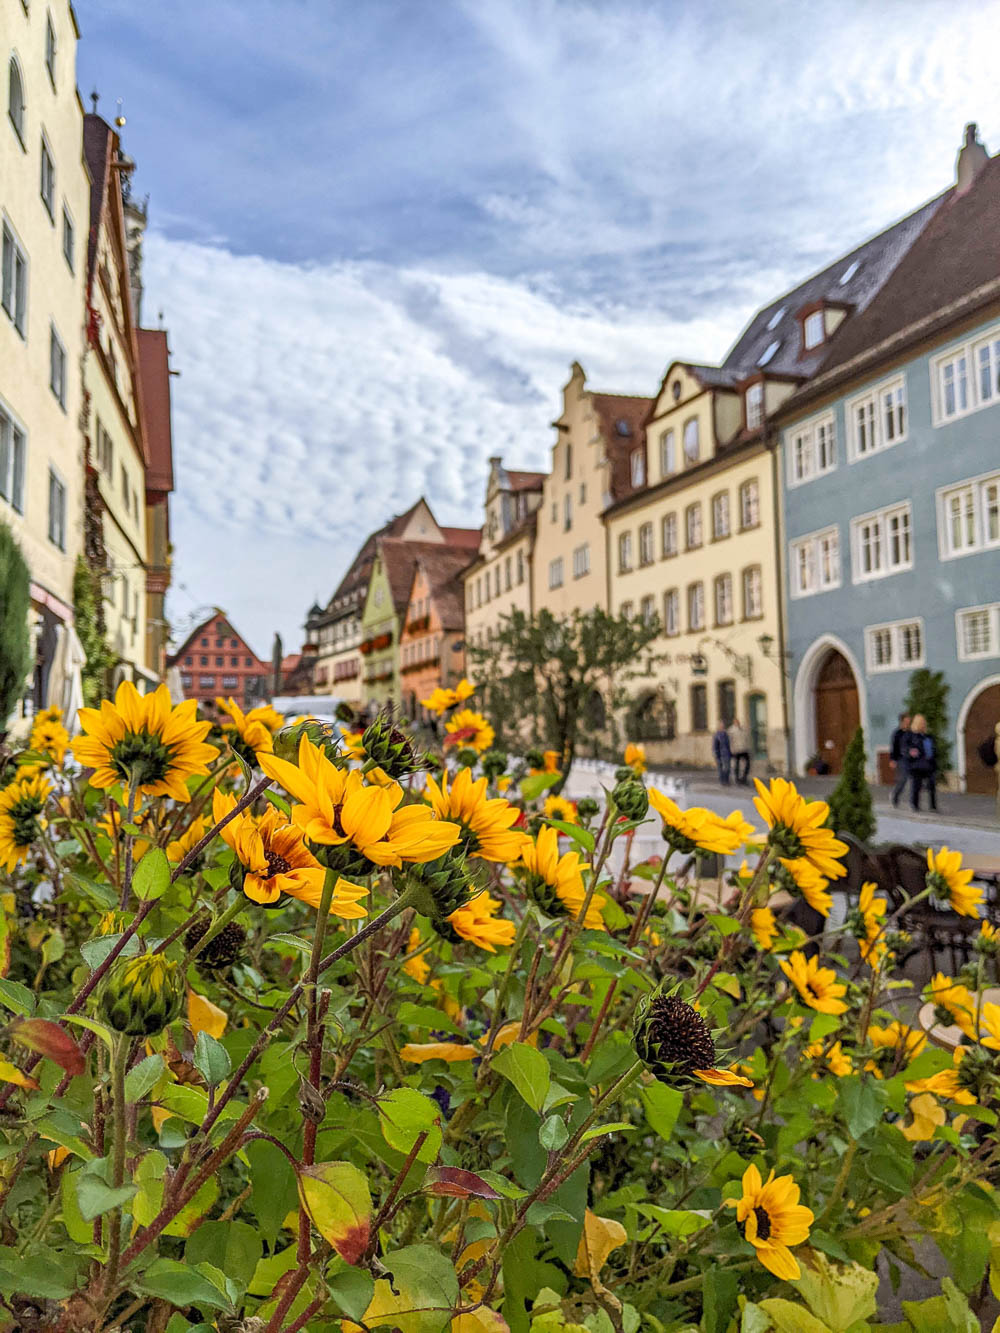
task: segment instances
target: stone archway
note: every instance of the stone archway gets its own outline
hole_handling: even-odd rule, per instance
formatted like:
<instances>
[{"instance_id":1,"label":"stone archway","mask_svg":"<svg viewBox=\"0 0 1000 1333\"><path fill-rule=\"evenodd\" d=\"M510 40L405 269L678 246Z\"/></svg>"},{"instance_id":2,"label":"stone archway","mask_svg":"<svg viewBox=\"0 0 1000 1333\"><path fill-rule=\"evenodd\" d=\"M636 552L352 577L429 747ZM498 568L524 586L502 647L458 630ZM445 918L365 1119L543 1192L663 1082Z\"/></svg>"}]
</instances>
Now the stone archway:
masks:
<instances>
[{"instance_id":1,"label":"stone archway","mask_svg":"<svg viewBox=\"0 0 1000 1333\"><path fill-rule=\"evenodd\" d=\"M963 702L957 721L958 761L967 792L980 794L995 795L997 788L997 769L984 763L978 752L981 744L994 735L995 726L1000 719L1000 676L992 676L979 681Z\"/></svg>"},{"instance_id":2,"label":"stone archway","mask_svg":"<svg viewBox=\"0 0 1000 1333\"><path fill-rule=\"evenodd\" d=\"M837 649L830 648L819 665L814 686L816 748L833 773L840 773L847 747L860 722L860 703L857 684L849 662Z\"/></svg>"},{"instance_id":3,"label":"stone archway","mask_svg":"<svg viewBox=\"0 0 1000 1333\"><path fill-rule=\"evenodd\" d=\"M799 772L805 772L810 760L822 749L824 740L834 740L834 760L842 760L843 752L838 739L848 732L842 743L844 749L858 724L865 729L866 741L870 741L864 677L850 648L834 634L819 636L805 651L794 681L793 699L795 768ZM819 695L825 696L821 705L818 701ZM823 710L822 718L818 715L821 706ZM821 734L830 730L837 734Z\"/></svg>"}]
</instances>

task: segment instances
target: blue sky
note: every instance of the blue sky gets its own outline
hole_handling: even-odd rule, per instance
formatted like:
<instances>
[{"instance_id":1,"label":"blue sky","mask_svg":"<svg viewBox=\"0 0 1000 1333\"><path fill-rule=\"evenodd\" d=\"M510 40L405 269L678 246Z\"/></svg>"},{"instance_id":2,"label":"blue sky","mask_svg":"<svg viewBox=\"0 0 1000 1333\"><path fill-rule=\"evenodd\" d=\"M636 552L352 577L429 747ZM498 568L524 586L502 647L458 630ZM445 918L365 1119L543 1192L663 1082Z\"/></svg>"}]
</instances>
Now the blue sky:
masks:
<instances>
[{"instance_id":1,"label":"blue sky","mask_svg":"<svg viewBox=\"0 0 1000 1333\"><path fill-rule=\"evenodd\" d=\"M1000 6L992 0L842 0L836 5L547 0L174 0L169 9L128 0L78 0L80 93L97 86L108 119L123 98L126 148L138 161L135 189L151 196L144 319L170 328L175 368L175 619L205 604L222 604L263 653L275 628L297 646L303 612L315 597L325 601L364 534L424 491L443 522L477 523L488 455L500 451L512 466L544 466L560 387L576 358L598 388L649 393L672 357L721 358L756 307L948 185L965 121L978 120L988 148L1000 149L1000 103L988 34L997 30Z\"/></svg>"}]
</instances>

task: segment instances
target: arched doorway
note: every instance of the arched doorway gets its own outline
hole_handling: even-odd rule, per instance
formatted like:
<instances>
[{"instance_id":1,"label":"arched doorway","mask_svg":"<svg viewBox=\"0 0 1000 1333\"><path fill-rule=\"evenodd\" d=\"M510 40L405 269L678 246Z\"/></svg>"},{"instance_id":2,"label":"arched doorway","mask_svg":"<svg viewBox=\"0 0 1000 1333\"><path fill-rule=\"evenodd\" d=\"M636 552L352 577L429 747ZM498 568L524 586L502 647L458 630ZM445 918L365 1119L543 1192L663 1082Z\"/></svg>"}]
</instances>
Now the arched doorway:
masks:
<instances>
[{"instance_id":1,"label":"arched doorway","mask_svg":"<svg viewBox=\"0 0 1000 1333\"><path fill-rule=\"evenodd\" d=\"M997 792L997 769L987 765L980 756L979 749L983 742L993 737L995 727L1000 717L1000 682L984 684L964 710L964 722L961 739L964 750L964 765L966 792L993 795Z\"/></svg>"},{"instance_id":2,"label":"arched doorway","mask_svg":"<svg viewBox=\"0 0 1000 1333\"><path fill-rule=\"evenodd\" d=\"M839 650L831 648L819 665L814 684L816 750L834 774L840 772L847 745L860 723L860 707L857 683L850 664Z\"/></svg>"}]
</instances>

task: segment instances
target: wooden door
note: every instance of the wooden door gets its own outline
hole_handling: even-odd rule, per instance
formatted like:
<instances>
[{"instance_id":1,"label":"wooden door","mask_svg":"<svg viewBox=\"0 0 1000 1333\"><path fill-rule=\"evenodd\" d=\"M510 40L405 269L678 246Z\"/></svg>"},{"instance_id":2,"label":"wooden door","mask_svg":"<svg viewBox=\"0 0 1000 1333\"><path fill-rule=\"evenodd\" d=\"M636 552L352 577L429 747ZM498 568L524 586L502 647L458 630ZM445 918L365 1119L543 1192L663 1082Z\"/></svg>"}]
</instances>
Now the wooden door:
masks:
<instances>
[{"instance_id":1,"label":"wooden door","mask_svg":"<svg viewBox=\"0 0 1000 1333\"><path fill-rule=\"evenodd\" d=\"M997 790L997 769L985 765L978 753L979 746L994 734L994 729L1000 718L1000 684L993 684L983 689L975 698L966 718L963 740L965 751L966 790L971 793L995 795Z\"/></svg>"},{"instance_id":2,"label":"wooden door","mask_svg":"<svg viewBox=\"0 0 1000 1333\"><path fill-rule=\"evenodd\" d=\"M816 716L816 750L834 773L840 773L846 748L860 721L859 696L854 676L848 661L837 650L831 650L820 667L815 686Z\"/></svg>"}]
</instances>

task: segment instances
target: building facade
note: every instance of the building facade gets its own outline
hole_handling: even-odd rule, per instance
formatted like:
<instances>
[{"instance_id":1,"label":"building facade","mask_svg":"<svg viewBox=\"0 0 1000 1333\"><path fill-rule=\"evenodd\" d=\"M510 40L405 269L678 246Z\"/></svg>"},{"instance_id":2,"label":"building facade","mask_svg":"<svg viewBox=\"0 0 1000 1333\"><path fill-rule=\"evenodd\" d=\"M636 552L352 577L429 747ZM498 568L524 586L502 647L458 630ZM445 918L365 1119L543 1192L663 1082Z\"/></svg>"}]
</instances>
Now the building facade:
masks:
<instances>
[{"instance_id":1,"label":"building facade","mask_svg":"<svg viewBox=\"0 0 1000 1333\"><path fill-rule=\"evenodd\" d=\"M0 10L0 50L4 80L5 112L0 130L0 437L0 516L13 530L30 568L36 667L33 687L26 691L25 710L45 705L49 670L61 628L73 624L73 566L83 547L84 469L80 421L84 400L82 374L90 190L82 148L83 112L76 89L77 24L69 0L54 0L48 5L4 4Z\"/></svg>"},{"instance_id":2,"label":"building facade","mask_svg":"<svg viewBox=\"0 0 1000 1333\"><path fill-rule=\"evenodd\" d=\"M476 557L463 571L465 615L465 636L470 644L486 646L497 633L502 617L517 609L529 616L533 610L533 566L538 507L542 500L545 473L505 469L499 456L489 459L482 537Z\"/></svg>"},{"instance_id":3,"label":"building facade","mask_svg":"<svg viewBox=\"0 0 1000 1333\"><path fill-rule=\"evenodd\" d=\"M217 609L215 614L190 633L177 651L169 657L167 665L179 668L185 698L195 698L201 703L214 703L216 697L233 697L242 708L250 707L270 697L271 666L259 659L222 610Z\"/></svg>"},{"instance_id":4,"label":"building facade","mask_svg":"<svg viewBox=\"0 0 1000 1333\"><path fill-rule=\"evenodd\" d=\"M145 660L147 671L155 678L164 679L170 625L166 617L166 595L171 581L170 498L173 488L172 424L171 414L169 350L166 331L141 329L137 330L140 375L149 459L145 475L146 547L146 637Z\"/></svg>"},{"instance_id":5,"label":"building facade","mask_svg":"<svg viewBox=\"0 0 1000 1333\"><path fill-rule=\"evenodd\" d=\"M465 675L465 651L462 571L469 563L469 552L426 548L417 558L400 636L400 671L403 708L408 717L417 718L424 715L420 702L436 688L453 686Z\"/></svg>"}]
</instances>

